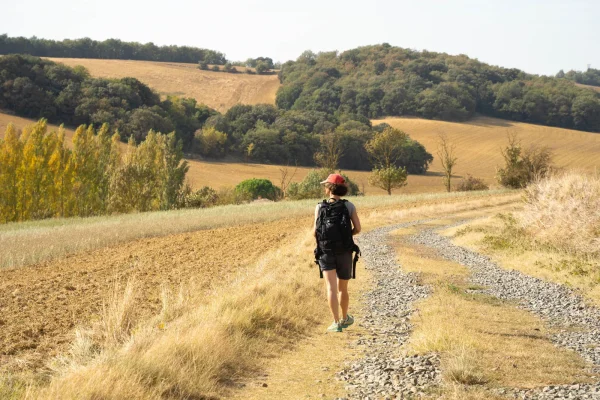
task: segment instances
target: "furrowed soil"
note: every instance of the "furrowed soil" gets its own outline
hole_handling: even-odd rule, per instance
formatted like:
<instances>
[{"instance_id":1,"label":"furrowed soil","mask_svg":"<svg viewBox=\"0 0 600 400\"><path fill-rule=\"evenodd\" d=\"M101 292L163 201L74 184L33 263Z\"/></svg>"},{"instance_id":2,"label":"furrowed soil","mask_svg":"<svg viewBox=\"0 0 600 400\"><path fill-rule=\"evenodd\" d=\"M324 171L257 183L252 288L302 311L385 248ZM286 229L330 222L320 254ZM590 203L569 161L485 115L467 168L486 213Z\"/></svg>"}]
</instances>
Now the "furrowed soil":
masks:
<instances>
[{"instance_id":1,"label":"furrowed soil","mask_svg":"<svg viewBox=\"0 0 600 400\"><path fill-rule=\"evenodd\" d=\"M158 314L161 308L161 288L165 286L176 292L181 285L194 287L198 292L209 293L213 285L223 283L233 279L265 252L278 246L285 240L289 226L309 226L310 219L296 219L203 231L135 241L46 263L0 271L0 371L41 370L50 358L66 351L73 340L74 327L86 326L98 319L105 301L118 282L122 288L128 278L134 278L136 290L135 309L139 319Z\"/></svg>"},{"instance_id":2,"label":"furrowed soil","mask_svg":"<svg viewBox=\"0 0 600 400\"><path fill-rule=\"evenodd\" d=\"M197 64L120 60L78 59L65 58L50 58L50 60L72 67L82 64L94 77L109 78L135 77L155 90L163 97L171 95L183 97L191 97L204 104L221 112L225 112L235 104L259 104L263 103L274 104L276 93L280 85L277 75L257 75L244 73L246 68L237 67L240 73L232 73L218 72L199 70Z\"/></svg>"}]
</instances>

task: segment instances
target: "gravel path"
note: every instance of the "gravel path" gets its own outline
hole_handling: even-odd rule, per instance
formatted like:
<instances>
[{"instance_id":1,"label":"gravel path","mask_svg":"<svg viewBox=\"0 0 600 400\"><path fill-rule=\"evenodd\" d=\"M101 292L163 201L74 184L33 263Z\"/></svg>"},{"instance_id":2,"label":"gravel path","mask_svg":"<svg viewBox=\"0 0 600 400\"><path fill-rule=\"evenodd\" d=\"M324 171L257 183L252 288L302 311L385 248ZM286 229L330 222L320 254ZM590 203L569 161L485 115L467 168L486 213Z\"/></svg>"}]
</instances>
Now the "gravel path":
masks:
<instances>
[{"instance_id":1,"label":"gravel path","mask_svg":"<svg viewBox=\"0 0 600 400\"><path fill-rule=\"evenodd\" d=\"M405 356L401 348L409 337L411 329L409 318L413 311L413 303L428 296L431 289L420 284L416 274L403 272L397 263L394 251L387 243L389 232L399 229L421 224L428 221L422 220L374 230L360 237L359 242L363 255L363 265L370 271L374 281L374 288L365 295L362 325L370 334L357 342L364 348L366 355L337 374L339 380L345 381L349 399L410 399L424 397L441 382L438 354L430 354L423 356ZM502 269L487 257L455 245L448 239L429 229L412 237L411 241L435 249L440 256L467 266L472 272L471 282L486 288L482 292L507 300L516 301L520 307L540 316L550 325L558 329L558 333L551 338L556 345L573 349L600 368L600 310L587 306L579 295L564 286L544 281L521 273ZM517 399L600 399L600 383L589 385L584 384L552 386L530 390L508 388L492 389L498 394Z\"/></svg>"},{"instance_id":2,"label":"gravel path","mask_svg":"<svg viewBox=\"0 0 600 400\"><path fill-rule=\"evenodd\" d=\"M420 356L402 357L400 348L409 337L411 328L409 318L413 311L412 303L429 295L431 289L418 283L417 275L410 273L403 273L395 261L394 250L387 244L387 234L394 230L415 225L425 221L415 221L410 223L381 228L362 235L358 241L363 255L362 264L371 271L374 281L374 288L365 295L364 302L365 306L363 319L359 323L368 330L370 337L359 339L358 344L364 347L366 356L337 374L338 379L345 381L349 399L399 399L419 397L440 382L439 357L435 354Z\"/></svg>"},{"instance_id":3,"label":"gravel path","mask_svg":"<svg viewBox=\"0 0 600 400\"><path fill-rule=\"evenodd\" d=\"M539 279L514 270L504 270L487 257L464 248L455 245L447 238L439 235L433 230L426 230L411 238L414 242L433 248L441 256L470 268L472 282L486 288L480 291L504 300L516 301L520 307L539 316L549 325L559 330L551 339L556 345L574 350L585 359L600 367L600 310L586 305L581 296L564 286ZM592 385L569 385L553 386L532 390L501 390L501 392L521 399L600 399L600 383Z\"/></svg>"}]
</instances>

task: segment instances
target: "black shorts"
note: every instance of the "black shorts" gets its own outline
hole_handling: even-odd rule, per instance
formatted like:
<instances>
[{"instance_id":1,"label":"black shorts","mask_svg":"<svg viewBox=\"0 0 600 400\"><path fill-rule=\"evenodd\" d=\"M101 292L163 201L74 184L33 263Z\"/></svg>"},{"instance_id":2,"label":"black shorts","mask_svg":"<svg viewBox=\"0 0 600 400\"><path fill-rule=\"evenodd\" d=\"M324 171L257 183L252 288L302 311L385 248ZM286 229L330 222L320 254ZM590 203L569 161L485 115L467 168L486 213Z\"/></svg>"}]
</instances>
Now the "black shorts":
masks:
<instances>
[{"instance_id":1,"label":"black shorts","mask_svg":"<svg viewBox=\"0 0 600 400\"><path fill-rule=\"evenodd\" d=\"M352 252L342 252L344 253L324 254L319 257L319 266L321 271L325 271L336 270L338 279L349 280L352 278L353 259L352 256Z\"/></svg>"}]
</instances>

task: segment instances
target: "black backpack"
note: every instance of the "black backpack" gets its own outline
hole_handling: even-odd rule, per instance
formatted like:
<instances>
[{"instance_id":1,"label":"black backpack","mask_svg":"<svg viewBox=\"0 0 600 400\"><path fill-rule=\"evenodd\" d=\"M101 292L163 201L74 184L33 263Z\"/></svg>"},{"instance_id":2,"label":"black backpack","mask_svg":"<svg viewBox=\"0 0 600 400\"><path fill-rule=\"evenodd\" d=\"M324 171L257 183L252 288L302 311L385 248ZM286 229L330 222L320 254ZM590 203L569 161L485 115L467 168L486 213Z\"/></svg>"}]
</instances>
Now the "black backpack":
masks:
<instances>
[{"instance_id":1,"label":"black backpack","mask_svg":"<svg viewBox=\"0 0 600 400\"><path fill-rule=\"evenodd\" d=\"M355 252L352 277L355 278L355 268L360 254L360 250L354 242L352 234L352 226L350 214L346 205L346 200L342 200L331 202L324 200L320 206L316 224L316 231L317 247L315 250L315 262L318 264L319 257L323 254L332 254L346 252ZM321 279L323 277L320 270Z\"/></svg>"}]
</instances>

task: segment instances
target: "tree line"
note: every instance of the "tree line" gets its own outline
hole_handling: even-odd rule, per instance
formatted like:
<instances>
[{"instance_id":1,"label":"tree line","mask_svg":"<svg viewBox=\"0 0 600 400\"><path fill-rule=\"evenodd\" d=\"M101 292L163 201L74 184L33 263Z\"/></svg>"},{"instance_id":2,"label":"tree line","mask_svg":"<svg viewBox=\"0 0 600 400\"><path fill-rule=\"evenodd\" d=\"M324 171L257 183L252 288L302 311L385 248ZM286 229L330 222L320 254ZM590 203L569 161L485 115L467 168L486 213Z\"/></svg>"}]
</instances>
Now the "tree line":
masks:
<instances>
[{"instance_id":1,"label":"tree line","mask_svg":"<svg viewBox=\"0 0 600 400\"><path fill-rule=\"evenodd\" d=\"M340 161L341 168L369 170L372 165L364 146L376 130L385 127L372 127L370 120L359 115L333 114L309 110L281 110L271 105L236 105L223 114L198 103L194 99L173 97L161 100L158 94L135 78L109 79L92 78L83 67L70 68L62 64L31 56L11 55L0 58L0 108L11 110L21 116L31 118L45 118L52 122L64 123L70 126L90 125L98 129L106 123L125 141L133 138L137 144L143 142L150 130L163 133L176 132L177 139L181 140L185 153L198 153L211 158L218 158L229 154L252 161L280 164L316 165L315 154L323 150L323 135L333 132L339 139L343 150ZM401 163L411 173L425 173L432 158L422 145L407 138Z\"/></svg>"},{"instance_id":2,"label":"tree line","mask_svg":"<svg viewBox=\"0 0 600 400\"><path fill-rule=\"evenodd\" d=\"M60 41L51 40L34 37L29 38L21 37L9 37L4 33L0 38L0 54L26 54L43 57L78 58L137 60L191 63L196 63L204 61L210 64L224 64L228 61L223 53L213 50L187 46L158 46L151 42L143 44L136 42L125 42L118 39L109 39L102 41L96 41L89 38L75 39L67 39Z\"/></svg>"},{"instance_id":3,"label":"tree line","mask_svg":"<svg viewBox=\"0 0 600 400\"><path fill-rule=\"evenodd\" d=\"M589 68L585 71L579 71L571 70L566 73L562 70L557 73L556 78L562 78L567 79L575 82L581 84L593 86L600 86L600 70L598 69Z\"/></svg>"},{"instance_id":4,"label":"tree line","mask_svg":"<svg viewBox=\"0 0 600 400\"><path fill-rule=\"evenodd\" d=\"M10 110L21 116L34 119L45 118L52 122L64 123L70 126L93 125L97 128L107 122L113 130L118 130L122 139L126 141L132 136L138 143L144 140L147 133L151 130L165 133L175 131L178 139L182 140L185 151L189 151L193 143L194 132L203 126L205 120L217 112L204 105L197 104L196 99L171 97L161 101L160 96L147 86L134 78L110 79L92 78L84 67L71 68L65 65L36 57L19 55L0 56L0 108Z\"/></svg>"},{"instance_id":5,"label":"tree line","mask_svg":"<svg viewBox=\"0 0 600 400\"><path fill-rule=\"evenodd\" d=\"M297 60L284 63L278 73L282 85L277 94L276 103L279 108L286 110L311 110L325 112L329 114L355 114L369 118L410 115L433 119L456 121L465 121L476 113L513 120L596 132L600 131L600 94L590 89L577 87L567 79L531 75L517 69L503 68L489 65L463 55L453 56L442 53L405 49L384 44L362 47L342 52L324 52L317 54L307 50Z\"/></svg>"},{"instance_id":6,"label":"tree line","mask_svg":"<svg viewBox=\"0 0 600 400\"><path fill-rule=\"evenodd\" d=\"M173 133L164 135L149 131L144 142L136 146L132 138L124 155L121 151L119 134L112 133L106 123L97 131L91 126L81 125L74 134L71 149L66 145L64 130L48 132L45 119L18 132L12 124L8 126L4 136L0 141L0 222L13 222L54 217L88 216L137 211L166 210L178 207L185 202L184 196L190 191L183 184L188 167L183 158L182 146Z\"/></svg>"},{"instance_id":7,"label":"tree line","mask_svg":"<svg viewBox=\"0 0 600 400\"><path fill-rule=\"evenodd\" d=\"M326 168L337 168L359 170L371 170L374 164L365 146L377 133L390 127L385 123L373 127L369 119L357 115L329 114L321 111L303 110L281 110L271 105L260 104L258 105L235 105L224 114L216 114L208 118L203 129L196 132L196 144L198 153L210 157L220 157L230 154L249 160L267 163L287 165L321 166ZM433 158L426 150L423 145L406 135L401 141L401 147L394 163L399 167L405 167L410 174L421 174L426 172ZM333 167L324 155L332 152L332 142L338 158Z\"/></svg>"}]
</instances>

